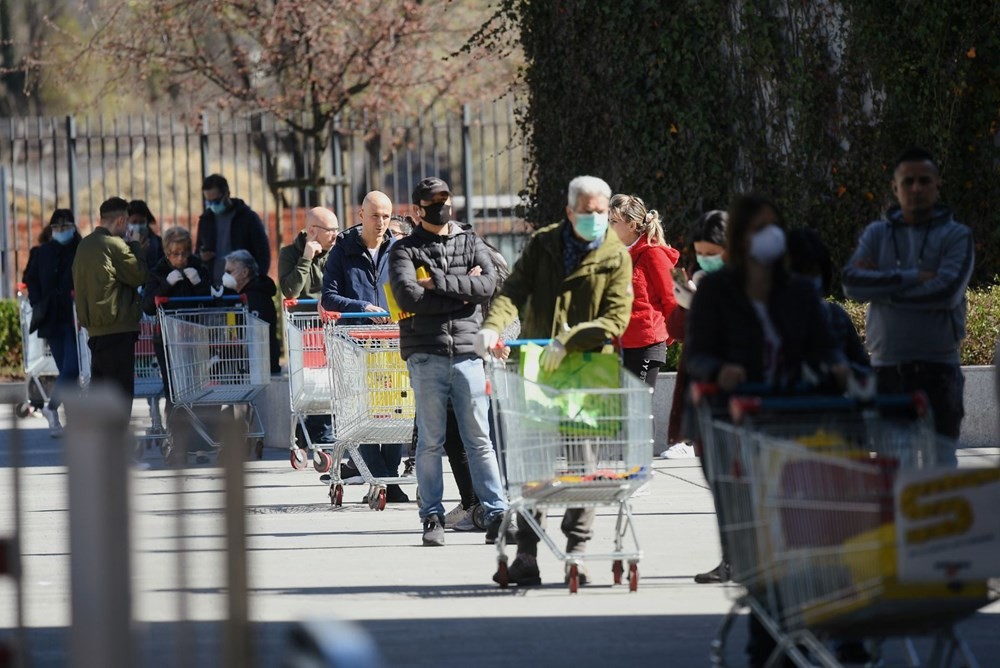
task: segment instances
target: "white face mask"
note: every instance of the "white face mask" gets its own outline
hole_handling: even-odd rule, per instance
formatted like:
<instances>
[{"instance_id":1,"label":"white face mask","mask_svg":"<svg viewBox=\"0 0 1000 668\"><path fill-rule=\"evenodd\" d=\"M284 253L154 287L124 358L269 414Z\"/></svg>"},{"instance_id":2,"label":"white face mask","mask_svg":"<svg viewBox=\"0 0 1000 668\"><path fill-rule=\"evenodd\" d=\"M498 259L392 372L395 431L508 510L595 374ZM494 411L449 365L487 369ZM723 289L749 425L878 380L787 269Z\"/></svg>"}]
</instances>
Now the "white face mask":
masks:
<instances>
[{"instance_id":1,"label":"white face mask","mask_svg":"<svg viewBox=\"0 0 1000 668\"><path fill-rule=\"evenodd\" d=\"M237 290L237 282L233 275L229 273L224 273L222 277L222 283L223 287L233 290Z\"/></svg>"},{"instance_id":2,"label":"white face mask","mask_svg":"<svg viewBox=\"0 0 1000 668\"><path fill-rule=\"evenodd\" d=\"M784 231L776 225L771 224L756 232L751 238L749 255L759 263L766 266L770 266L785 254L786 248L786 240Z\"/></svg>"}]
</instances>

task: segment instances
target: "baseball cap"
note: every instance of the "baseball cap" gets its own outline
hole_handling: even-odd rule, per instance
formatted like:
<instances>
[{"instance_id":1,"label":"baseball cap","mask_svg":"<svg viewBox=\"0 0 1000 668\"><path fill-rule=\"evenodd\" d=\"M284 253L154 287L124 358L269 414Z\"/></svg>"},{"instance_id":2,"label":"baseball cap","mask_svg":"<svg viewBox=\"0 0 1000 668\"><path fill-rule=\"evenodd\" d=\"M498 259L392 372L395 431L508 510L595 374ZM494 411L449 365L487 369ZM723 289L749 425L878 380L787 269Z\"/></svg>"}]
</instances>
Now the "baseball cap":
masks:
<instances>
[{"instance_id":1,"label":"baseball cap","mask_svg":"<svg viewBox=\"0 0 1000 668\"><path fill-rule=\"evenodd\" d=\"M449 185L444 181L437 177L428 177L421 180L415 188L412 194L412 204L419 205L420 201L431 201L436 194L443 193L451 194Z\"/></svg>"}]
</instances>

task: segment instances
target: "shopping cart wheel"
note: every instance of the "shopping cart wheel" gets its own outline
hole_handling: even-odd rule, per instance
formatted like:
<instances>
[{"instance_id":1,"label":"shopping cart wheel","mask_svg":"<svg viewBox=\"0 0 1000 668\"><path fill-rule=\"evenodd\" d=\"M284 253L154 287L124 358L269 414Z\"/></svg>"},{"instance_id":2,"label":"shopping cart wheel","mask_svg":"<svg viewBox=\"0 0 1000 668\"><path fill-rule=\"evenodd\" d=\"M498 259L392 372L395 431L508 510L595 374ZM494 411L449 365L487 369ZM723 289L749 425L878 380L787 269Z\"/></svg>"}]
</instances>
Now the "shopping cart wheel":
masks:
<instances>
[{"instance_id":1,"label":"shopping cart wheel","mask_svg":"<svg viewBox=\"0 0 1000 668\"><path fill-rule=\"evenodd\" d=\"M333 459L331 455L321 450L317 449L314 454L313 461L313 465L316 472L323 473L327 473L332 469L333 463Z\"/></svg>"},{"instance_id":2,"label":"shopping cart wheel","mask_svg":"<svg viewBox=\"0 0 1000 668\"><path fill-rule=\"evenodd\" d=\"M32 407L30 403L26 402L21 402L15 406L15 415L19 418L25 418L29 416L32 412Z\"/></svg>"},{"instance_id":3,"label":"shopping cart wheel","mask_svg":"<svg viewBox=\"0 0 1000 668\"><path fill-rule=\"evenodd\" d=\"M615 585L619 585L622 584L623 572L624 572L622 560L615 560L612 565L612 571Z\"/></svg>"},{"instance_id":4,"label":"shopping cart wheel","mask_svg":"<svg viewBox=\"0 0 1000 668\"><path fill-rule=\"evenodd\" d=\"M473 509L472 520L477 529L483 530L487 529L486 516L486 509L480 504L476 504Z\"/></svg>"},{"instance_id":5,"label":"shopping cart wheel","mask_svg":"<svg viewBox=\"0 0 1000 668\"><path fill-rule=\"evenodd\" d=\"M305 470L308 466L309 462L304 450L296 447L290 450L290 461L291 465L294 470Z\"/></svg>"},{"instance_id":6,"label":"shopping cart wheel","mask_svg":"<svg viewBox=\"0 0 1000 668\"><path fill-rule=\"evenodd\" d=\"M332 505L336 507L341 507L343 503L343 487L340 483L330 487L330 491L329 493Z\"/></svg>"},{"instance_id":7,"label":"shopping cart wheel","mask_svg":"<svg viewBox=\"0 0 1000 668\"><path fill-rule=\"evenodd\" d=\"M253 459L259 460L263 460L264 444L263 439L255 439L250 442L250 452Z\"/></svg>"},{"instance_id":8,"label":"shopping cart wheel","mask_svg":"<svg viewBox=\"0 0 1000 668\"><path fill-rule=\"evenodd\" d=\"M577 564L572 564L567 577L570 593L574 594L578 592L579 582L579 573Z\"/></svg>"},{"instance_id":9,"label":"shopping cart wheel","mask_svg":"<svg viewBox=\"0 0 1000 668\"><path fill-rule=\"evenodd\" d=\"M508 588L509 584L508 566L506 558L499 558L497 572L494 579L499 584L500 588L504 589Z\"/></svg>"},{"instance_id":10,"label":"shopping cart wheel","mask_svg":"<svg viewBox=\"0 0 1000 668\"><path fill-rule=\"evenodd\" d=\"M382 511L385 509L387 501L386 495L387 493L385 488L380 488L378 493L377 502L377 510Z\"/></svg>"},{"instance_id":11,"label":"shopping cart wheel","mask_svg":"<svg viewBox=\"0 0 1000 668\"><path fill-rule=\"evenodd\" d=\"M637 591L639 575L638 577L638 564L634 562L630 563L629 574L629 591L633 592Z\"/></svg>"}]
</instances>

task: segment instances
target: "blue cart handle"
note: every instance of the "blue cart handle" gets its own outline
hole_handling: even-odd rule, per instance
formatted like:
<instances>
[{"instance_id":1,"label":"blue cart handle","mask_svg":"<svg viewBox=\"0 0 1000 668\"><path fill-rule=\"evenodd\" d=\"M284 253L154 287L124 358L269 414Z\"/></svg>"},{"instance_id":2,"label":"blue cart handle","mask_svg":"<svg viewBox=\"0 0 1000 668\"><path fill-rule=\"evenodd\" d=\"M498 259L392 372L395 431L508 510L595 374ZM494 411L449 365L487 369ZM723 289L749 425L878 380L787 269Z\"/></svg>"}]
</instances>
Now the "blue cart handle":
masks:
<instances>
[{"instance_id":1,"label":"blue cart handle","mask_svg":"<svg viewBox=\"0 0 1000 668\"><path fill-rule=\"evenodd\" d=\"M193 303L230 302L246 302L246 296L242 295L224 295L219 297L207 296L166 297L161 296L154 299L157 306L168 304Z\"/></svg>"},{"instance_id":2,"label":"blue cart handle","mask_svg":"<svg viewBox=\"0 0 1000 668\"><path fill-rule=\"evenodd\" d=\"M553 339L515 339L508 341L498 341L498 347L518 347L532 344L542 346L547 346Z\"/></svg>"}]
</instances>

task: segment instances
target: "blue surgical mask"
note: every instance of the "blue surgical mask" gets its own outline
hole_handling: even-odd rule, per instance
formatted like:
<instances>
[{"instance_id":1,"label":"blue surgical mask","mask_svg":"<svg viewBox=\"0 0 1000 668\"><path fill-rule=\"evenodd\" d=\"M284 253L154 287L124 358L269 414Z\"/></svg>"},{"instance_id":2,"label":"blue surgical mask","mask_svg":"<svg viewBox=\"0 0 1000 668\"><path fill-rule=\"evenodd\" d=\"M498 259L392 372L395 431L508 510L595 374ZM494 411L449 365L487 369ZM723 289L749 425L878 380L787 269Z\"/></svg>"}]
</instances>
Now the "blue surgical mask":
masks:
<instances>
[{"instance_id":1,"label":"blue surgical mask","mask_svg":"<svg viewBox=\"0 0 1000 668\"><path fill-rule=\"evenodd\" d=\"M218 201L211 201L206 203L206 208L215 214L221 214L226 210L227 206L225 200L220 200Z\"/></svg>"},{"instance_id":2,"label":"blue surgical mask","mask_svg":"<svg viewBox=\"0 0 1000 668\"><path fill-rule=\"evenodd\" d=\"M139 223L135 224L128 224L128 233L134 238L141 236L146 234L148 227L147 223Z\"/></svg>"},{"instance_id":3,"label":"blue surgical mask","mask_svg":"<svg viewBox=\"0 0 1000 668\"><path fill-rule=\"evenodd\" d=\"M67 229L69 230L55 231L52 232L52 239L63 245L67 245L73 239L75 230L71 229Z\"/></svg>"},{"instance_id":4,"label":"blue surgical mask","mask_svg":"<svg viewBox=\"0 0 1000 668\"><path fill-rule=\"evenodd\" d=\"M696 259L698 266L707 273L711 273L719 270L724 267L724 260L721 254L709 255L697 254Z\"/></svg>"},{"instance_id":5,"label":"blue surgical mask","mask_svg":"<svg viewBox=\"0 0 1000 668\"><path fill-rule=\"evenodd\" d=\"M607 231L609 224L609 218L607 213L576 213L576 224L575 228L578 235L589 241L593 241L604 237Z\"/></svg>"}]
</instances>

